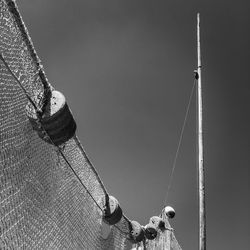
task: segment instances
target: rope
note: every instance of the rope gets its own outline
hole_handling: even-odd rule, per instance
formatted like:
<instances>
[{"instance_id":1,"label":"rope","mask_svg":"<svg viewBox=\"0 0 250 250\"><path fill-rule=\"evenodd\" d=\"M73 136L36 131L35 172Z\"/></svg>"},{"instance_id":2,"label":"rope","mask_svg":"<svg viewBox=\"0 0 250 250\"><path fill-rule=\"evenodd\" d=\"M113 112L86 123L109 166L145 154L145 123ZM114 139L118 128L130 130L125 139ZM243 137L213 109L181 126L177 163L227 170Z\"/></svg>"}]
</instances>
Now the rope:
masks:
<instances>
[{"instance_id":1,"label":"rope","mask_svg":"<svg viewBox=\"0 0 250 250\"><path fill-rule=\"evenodd\" d=\"M196 80L194 80L191 91L189 98L188 104L186 110L185 116L181 130L181 131L177 148L174 159L170 176L169 180L169 184L168 184L166 196L165 200L164 205L167 204L168 197L169 193L172 183L174 171L176 167L176 163L178 158L179 151L181 144L183 136L186 123L189 111L192 98L194 90L194 88L196 84Z\"/></svg>"},{"instance_id":2,"label":"rope","mask_svg":"<svg viewBox=\"0 0 250 250\"><path fill-rule=\"evenodd\" d=\"M101 211L103 214L104 212L104 211L102 207L100 206L86 186L76 172L69 162L59 146L56 146L53 141L44 128L41 122L40 123L41 117L41 113L38 108L34 102L28 94L25 88L24 88L19 80L12 71L5 60L1 53L0 54L0 59L4 64L9 72L14 78L22 90L25 94L26 97L30 102L34 108L37 114L38 119L40 124L39 124L41 128L45 134L46 137L51 141L52 145L56 147L63 158L74 174L77 178L80 183L84 188L88 194L92 199L96 205ZM108 194L103 185L101 181L101 185L105 194L106 202L107 205ZM114 225L119 231L125 235L127 235L129 234L123 231L116 225ZM127 217L123 215L123 218L128 222L130 222L128 218ZM89 159L86 157L86 153L85 156L89 163L90 163ZM91 166L93 168L92 163Z\"/></svg>"}]
</instances>

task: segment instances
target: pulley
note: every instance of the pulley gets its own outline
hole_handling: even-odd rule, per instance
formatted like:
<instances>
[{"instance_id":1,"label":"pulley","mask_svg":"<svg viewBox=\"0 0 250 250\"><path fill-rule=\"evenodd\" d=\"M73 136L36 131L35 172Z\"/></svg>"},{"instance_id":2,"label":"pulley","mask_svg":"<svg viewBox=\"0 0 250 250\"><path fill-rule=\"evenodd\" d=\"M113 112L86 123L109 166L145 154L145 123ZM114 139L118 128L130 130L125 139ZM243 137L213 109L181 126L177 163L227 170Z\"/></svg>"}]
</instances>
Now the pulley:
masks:
<instances>
[{"instance_id":1,"label":"pulley","mask_svg":"<svg viewBox=\"0 0 250 250\"><path fill-rule=\"evenodd\" d=\"M108 200L106 200L106 206L104 210L105 212L103 218L109 225L113 225L119 222L121 219L123 215L122 209L121 208L116 198L112 196L108 196Z\"/></svg>"},{"instance_id":2,"label":"pulley","mask_svg":"<svg viewBox=\"0 0 250 250\"><path fill-rule=\"evenodd\" d=\"M27 114L30 121L32 125L34 130L38 133L39 137L49 143L58 146L66 142L74 136L76 129L76 124L69 108L66 102L64 95L58 91L54 90L51 95L51 98L44 114L39 118L34 107L29 102L26 108Z\"/></svg>"}]
</instances>

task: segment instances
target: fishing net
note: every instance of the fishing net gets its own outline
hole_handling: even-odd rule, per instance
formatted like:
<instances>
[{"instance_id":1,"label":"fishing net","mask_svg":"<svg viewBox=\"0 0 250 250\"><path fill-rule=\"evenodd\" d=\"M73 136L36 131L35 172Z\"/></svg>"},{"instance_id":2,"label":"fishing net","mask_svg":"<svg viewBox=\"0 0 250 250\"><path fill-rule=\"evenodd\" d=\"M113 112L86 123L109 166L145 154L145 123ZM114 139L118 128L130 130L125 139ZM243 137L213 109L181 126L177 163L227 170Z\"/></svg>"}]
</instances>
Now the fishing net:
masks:
<instances>
[{"instance_id":1,"label":"fishing net","mask_svg":"<svg viewBox=\"0 0 250 250\"><path fill-rule=\"evenodd\" d=\"M128 239L131 232L131 223L125 216L115 225L110 227L110 233L103 238L103 210L107 193L98 175L86 155L76 136L73 137L61 146L56 146L41 139L33 128L27 116L26 108L29 96L39 110L43 112L54 88L48 82L45 75L14 1L10 0L0 0L0 53L3 60L0 60L0 249L7 249L128 249L132 247ZM178 244L172 232L167 230L155 240L146 243L149 249L180 249ZM143 245L139 243L133 246L138 248ZM22 86L18 85L17 78Z\"/></svg>"}]
</instances>

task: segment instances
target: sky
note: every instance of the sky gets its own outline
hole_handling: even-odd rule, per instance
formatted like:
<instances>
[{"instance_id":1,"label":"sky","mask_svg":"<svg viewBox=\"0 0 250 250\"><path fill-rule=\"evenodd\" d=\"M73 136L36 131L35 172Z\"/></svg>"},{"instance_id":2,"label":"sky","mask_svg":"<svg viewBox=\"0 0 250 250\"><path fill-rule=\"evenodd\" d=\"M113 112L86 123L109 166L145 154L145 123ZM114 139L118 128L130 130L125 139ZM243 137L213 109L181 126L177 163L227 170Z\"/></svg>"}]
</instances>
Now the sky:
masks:
<instances>
[{"instance_id":1,"label":"sky","mask_svg":"<svg viewBox=\"0 0 250 250\"><path fill-rule=\"evenodd\" d=\"M207 231L207 248L216 250L247 249L249 245L249 206L250 120L249 116L250 98L249 76L250 42L250 5L248 1L202 0L181 1L177 0L80 0L18 0L17 3L49 80L54 87L64 93L70 106L78 125L77 134L87 153L102 179L109 193L118 199L124 212L128 217L145 225L151 216L158 215L163 207L174 159L190 93L194 80L193 70L197 68L196 49L196 14L200 11L201 19L202 76L204 111L204 156L206 179ZM196 150L196 100L193 96L167 202L176 209L176 216L171 222L178 240L183 249L188 250L198 249L198 204Z\"/></svg>"}]
</instances>

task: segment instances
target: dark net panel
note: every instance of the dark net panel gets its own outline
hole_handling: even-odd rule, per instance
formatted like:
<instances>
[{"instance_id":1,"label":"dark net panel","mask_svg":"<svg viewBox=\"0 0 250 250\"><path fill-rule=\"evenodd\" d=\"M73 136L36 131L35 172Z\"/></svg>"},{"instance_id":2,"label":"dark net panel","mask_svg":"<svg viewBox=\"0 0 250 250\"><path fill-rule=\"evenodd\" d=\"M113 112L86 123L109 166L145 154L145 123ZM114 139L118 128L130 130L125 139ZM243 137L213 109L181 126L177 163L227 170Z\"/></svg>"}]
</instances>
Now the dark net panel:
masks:
<instances>
[{"instance_id":1,"label":"dark net panel","mask_svg":"<svg viewBox=\"0 0 250 250\"><path fill-rule=\"evenodd\" d=\"M95 170L89 161L81 145L75 136L60 148L53 146L41 140L33 129L27 117L25 110L28 100L24 92L0 59L0 249L124 249L128 244L127 237L130 231L129 221L125 216L117 225L112 227L107 239L102 238L101 234L102 226L102 210L104 206L105 190ZM12 0L0 0L0 52L11 70L19 80L38 108L43 110L49 95L48 93L52 88L48 83L34 49L15 4ZM64 155L81 180L85 187L80 182L69 167L61 153Z\"/></svg>"}]
</instances>

